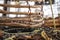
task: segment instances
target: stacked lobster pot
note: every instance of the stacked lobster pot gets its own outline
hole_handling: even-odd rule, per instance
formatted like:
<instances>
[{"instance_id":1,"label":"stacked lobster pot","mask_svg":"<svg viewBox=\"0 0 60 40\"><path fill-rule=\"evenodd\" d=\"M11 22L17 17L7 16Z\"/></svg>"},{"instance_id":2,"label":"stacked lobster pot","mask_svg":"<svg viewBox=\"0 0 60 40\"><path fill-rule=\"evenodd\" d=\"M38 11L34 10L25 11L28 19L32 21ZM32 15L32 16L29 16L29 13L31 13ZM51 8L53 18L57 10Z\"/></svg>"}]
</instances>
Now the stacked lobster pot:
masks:
<instances>
[{"instance_id":1,"label":"stacked lobster pot","mask_svg":"<svg viewBox=\"0 0 60 40\"><path fill-rule=\"evenodd\" d=\"M24 34L25 35L26 33L22 33L21 31L25 32L26 31L26 32L29 31L29 32L35 29L32 29L32 28L36 28L37 27L38 28L38 27L41 27L42 24L44 24L44 20L43 20L43 0L4 0L4 4L0 4L1 7L3 7L3 10L2 9L0 9L0 13L2 13L2 16L0 17L0 28L1 28L0 30L3 29L3 33L4 35L3 35L4 40L6 39L6 40L9 40L9 39L12 40L12 38L14 38L14 36L16 36L16 35L21 35L22 34L23 35ZM12 27L11 29L10 27ZM17 27L16 29L15 27ZM27 33L28 35L29 33ZM12 38L10 38L11 36ZM32 3L34 3L32 4ZM15 9L13 10L13 9ZM14 16L14 15L16 15ZM14 10L15 10L15 11ZM14 12L13 12L14 11ZM20 28L19 28L20 27ZM30 28L31 28L31 29ZM2 35L2 34L1 34ZM13 35L14 35L14 36ZM31 35L30 35L31 36Z\"/></svg>"},{"instance_id":2,"label":"stacked lobster pot","mask_svg":"<svg viewBox=\"0 0 60 40\"><path fill-rule=\"evenodd\" d=\"M2 10L0 9L0 13L2 13L3 15L2 17L0 17L0 26L15 26L18 27L19 26L19 27L27 27L28 28L28 27L41 27L41 26L44 22L43 22L43 0L28 0L28 1L27 0L25 1L25 0L7 0L4 2L4 4L0 4L0 6L4 7L4 10ZM15 8L15 12L13 12L11 11L11 8ZM12 14L12 15L15 15L15 17L12 17L10 16ZM26 10L27 10L22 12L20 10L23 10L23 9ZM29 2L33 2L34 4L30 4ZM32 9L34 9L34 13ZM12 4L14 2L14 4ZM25 9L28 9L28 10ZM26 12L26 11L28 11Z\"/></svg>"},{"instance_id":3,"label":"stacked lobster pot","mask_svg":"<svg viewBox=\"0 0 60 40\"><path fill-rule=\"evenodd\" d=\"M44 20L43 20L43 3L44 3L44 0L4 0L4 4L0 4L0 6L2 6L3 7L3 10L2 9L0 9L0 12L2 14L2 17L0 17L0 40L60 40L60 31L54 29L49 27L41 27L44 24ZM12 8L15 9L15 11L13 10L12 12ZM15 16L12 16L12 15L15 15ZM31 3L31 2L33 2ZM14 3L12 4L12 3ZM27 10L27 9L29 9ZM34 10L34 12L33 11ZM33 3L33 4L32 4ZM33 10L32 9L33 9ZM14 11L14 12L13 11ZM1 30L2 29L2 30Z\"/></svg>"},{"instance_id":4,"label":"stacked lobster pot","mask_svg":"<svg viewBox=\"0 0 60 40\"><path fill-rule=\"evenodd\" d=\"M0 4L0 6L2 6L3 7L3 10L0 9L0 13L2 13L2 17L0 17L0 28L3 29L4 36L2 37L7 40L9 39L12 40L12 38L14 38L15 35L19 35L19 34L22 34L23 35L24 34L24 36L26 36L25 33L21 33L26 31L27 32L28 31L30 32L30 31L33 31L34 30L33 28L38 28L41 27L44 24L44 20L43 20L43 2L44 0L4 0L4 4ZM14 10L12 11L12 8L15 9L15 11ZM30 3L32 2L33 4ZM12 38L10 39L11 36ZM12 3L14 3L13 5ZM27 10L27 9L29 9ZM12 16L12 15L14 15ZM21 31L23 31L21 32ZM7 35L9 35L7 36ZM32 10L33 9L33 10ZM14 11L14 12L13 11ZM27 12L26 11L27 11ZM15 15L15 16L14 16ZM4 28L3 28L4 27ZM31 36L31 35L30 35ZM22 37L22 36L21 36Z\"/></svg>"}]
</instances>

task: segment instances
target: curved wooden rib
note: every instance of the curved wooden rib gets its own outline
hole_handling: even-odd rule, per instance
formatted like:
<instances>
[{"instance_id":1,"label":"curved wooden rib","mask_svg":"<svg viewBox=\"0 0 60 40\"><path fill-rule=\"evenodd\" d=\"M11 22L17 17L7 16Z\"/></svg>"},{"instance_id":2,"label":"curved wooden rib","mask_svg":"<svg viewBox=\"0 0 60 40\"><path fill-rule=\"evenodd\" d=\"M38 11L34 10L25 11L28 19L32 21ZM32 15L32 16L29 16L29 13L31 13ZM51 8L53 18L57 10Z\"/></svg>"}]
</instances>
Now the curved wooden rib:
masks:
<instances>
[{"instance_id":1,"label":"curved wooden rib","mask_svg":"<svg viewBox=\"0 0 60 40\"><path fill-rule=\"evenodd\" d=\"M38 5L34 6L24 5L16 5L4 4L0 4L0 6L6 7L10 7L19 8L30 8L28 7L35 8L41 8L41 6L40 5L36 6Z\"/></svg>"},{"instance_id":2,"label":"curved wooden rib","mask_svg":"<svg viewBox=\"0 0 60 40\"><path fill-rule=\"evenodd\" d=\"M28 24L16 23L0 23L0 26L15 26L19 27L17 26L24 27L28 27L26 28L31 27L41 27L38 25L41 25L41 23L33 25Z\"/></svg>"},{"instance_id":3,"label":"curved wooden rib","mask_svg":"<svg viewBox=\"0 0 60 40\"><path fill-rule=\"evenodd\" d=\"M0 26L16 26L19 27L17 26L24 27L29 27L30 25L19 23L0 23Z\"/></svg>"},{"instance_id":4,"label":"curved wooden rib","mask_svg":"<svg viewBox=\"0 0 60 40\"><path fill-rule=\"evenodd\" d=\"M33 16L32 18L26 17L14 18L2 17L1 19L0 17L0 21L8 21L6 22L11 21L23 21L34 22L40 22L43 21L43 17L42 19L39 19L39 21L38 20L34 21ZM32 19L33 19L33 20L32 21Z\"/></svg>"},{"instance_id":5,"label":"curved wooden rib","mask_svg":"<svg viewBox=\"0 0 60 40\"><path fill-rule=\"evenodd\" d=\"M39 24L30 25L30 27L42 27L40 26L44 23L37 23Z\"/></svg>"}]
</instances>

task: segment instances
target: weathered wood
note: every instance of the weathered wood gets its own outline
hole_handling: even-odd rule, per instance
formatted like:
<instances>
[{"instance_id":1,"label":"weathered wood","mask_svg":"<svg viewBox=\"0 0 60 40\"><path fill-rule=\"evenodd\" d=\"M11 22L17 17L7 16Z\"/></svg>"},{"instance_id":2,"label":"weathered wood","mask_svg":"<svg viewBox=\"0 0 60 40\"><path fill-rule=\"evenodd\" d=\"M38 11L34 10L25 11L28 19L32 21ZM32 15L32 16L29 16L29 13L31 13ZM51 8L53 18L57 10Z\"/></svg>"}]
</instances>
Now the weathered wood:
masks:
<instances>
[{"instance_id":1,"label":"weathered wood","mask_svg":"<svg viewBox=\"0 0 60 40\"><path fill-rule=\"evenodd\" d=\"M0 18L1 21L7 21L5 20L10 21L8 20L15 21L30 21L32 19L25 17L27 18L23 17L25 18Z\"/></svg>"},{"instance_id":2,"label":"weathered wood","mask_svg":"<svg viewBox=\"0 0 60 40\"><path fill-rule=\"evenodd\" d=\"M26 28L31 27L37 27L38 25L38 28L40 24L31 25L29 24L28 26L28 24L16 23L0 23L0 26L14 26L19 27L17 26L22 27L28 27Z\"/></svg>"},{"instance_id":3,"label":"weathered wood","mask_svg":"<svg viewBox=\"0 0 60 40\"><path fill-rule=\"evenodd\" d=\"M11 5L7 4L0 4L0 6L6 7L10 7L19 8L30 8L28 7L35 8L41 8L41 5L32 6L26 5L13 5L9 4Z\"/></svg>"},{"instance_id":4,"label":"weathered wood","mask_svg":"<svg viewBox=\"0 0 60 40\"><path fill-rule=\"evenodd\" d=\"M38 1L36 0L18 0L21 1ZM13 0L11 1L15 1L17 0Z\"/></svg>"},{"instance_id":5,"label":"weathered wood","mask_svg":"<svg viewBox=\"0 0 60 40\"><path fill-rule=\"evenodd\" d=\"M45 20L45 25L48 26L53 26L54 24L53 23L53 19L49 19ZM60 20L59 22L60 18L55 18L55 20L56 26L60 26Z\"/></svg>"},{"instance_id":6,"label":"weathered wood","mask_svg":"<svg viewBox=\"0 0 60 40\"><path fill-rule=\"evenodd\" d=\"M9 11L0 10L0 13L5 14L22 14L27 15L32 14L30 15L38 14L40 13L34 13L22 12L7 12Z\"/></svg>"},{"instance_id":7,"label":"weathered wood","mask_svg":"<svg viewBox=\"0 0 60 40\"><path fill-rule=\"evenodd\" d=\"M43 23L39 23L34 21L34 23L30 22L31 21L31 18L0 18L0 26L16 26L17 27L20 26L21 27L22 26L22 27L27 27L28 28L28 27L40 27L41 24ZM7 7L10 7L10 8L13 7L13 8L42 8L42 6L41 5L34 5L34 6L30 6L30 5L19 5L20 4L12 5L12 4L0 4L0 6L8 8ZM20 15L26 15L30 17L29 15L37 15L37 14L40 15L40 13L32 13L32 12L31 13L30 12L28 13L28 12L8 12L7 10L0 10L0 13L2 13L2 14L20 14ZM25 21L25 22L18 22L18 21ZM14 0L18 2L17 0ZM27 2L28 0L26 0ZM28 21L28 23L26 21ZM29 1L32 1L32 0ZM34 18L32 17L32 18ZM3 21L1 22L1 21ZM11 21L13 21L11 22ZM9 1L9 0L8 0ZM25 1L25 0L24 1ZM42 13L42 12L41 12ZM14 22L13 22L14 21ZM16 21L16 22L15 21ZM26 23L25 23L26 22Z\"/></svg>"},{"instance_id":8,"label":"weathered wood","mask_svg":"<svg viewBox=\"0 0 60 40\"><path fill-rule=\"evenodd\" d=\"M51 26L55 25L53 23L51 24L52 23L48 24L46 22L45 26L53 27ZM60 23L56 23L56 26L60 26Z\"/></svg>"},{"instance_id":9,"label":"weathered wood","mask_svg":"<svg viewBox=\"0 0 60 40\"><path fill-rule=\"evenodd\" d=\"M17 26L23 27L27 27L28 29L29 25L18 23L0 23L0 26L14 26L19 27Z\"/></svg>"},{"instance_id":10,"label":"weathered wood","mask_svg":"<svg viewBox=\"0 0 60 40\"><path fill-rule=\"evenodd\" d=\"M40 23L38 22L42 23L43 21L43 19L35 20L33 19L32 21L32 19L28 17L24 17L16 18L8 18L4 17L6 18L3 17L1 18L0 19L1 24L2 23L9 22L7 23L12 22L18 22L19 23L21 21L28 22L32 22L37 23L35 22ZM32 18L33 18L33 17L32 16Z\"/></svg>"}]
</instances>

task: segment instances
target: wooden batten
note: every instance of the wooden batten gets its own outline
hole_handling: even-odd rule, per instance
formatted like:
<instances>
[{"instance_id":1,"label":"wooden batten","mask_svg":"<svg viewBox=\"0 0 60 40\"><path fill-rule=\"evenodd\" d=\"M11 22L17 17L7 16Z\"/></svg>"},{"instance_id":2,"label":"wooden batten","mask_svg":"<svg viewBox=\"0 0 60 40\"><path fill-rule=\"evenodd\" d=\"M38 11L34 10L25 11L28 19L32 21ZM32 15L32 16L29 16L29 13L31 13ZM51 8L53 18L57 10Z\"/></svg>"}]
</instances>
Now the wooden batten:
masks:
<instances>
[{"instance_id":1,"label":"wooden batten","mask_svg":"<svg viewBox=\"0 0 60 40\"><path fill-rule=\"evenodd\" d=\"M39 22L35 22L36 20L33 22L34 19L32 21L31 18L37 17L37 15L42 15L43 13L42 11L40 13L37 13L35 12L35 13L33 13L30 11L29 12L9 12L10 10L0 10L0 13L2 13L2 14L15 14L18 15L19 14L19 15L26 15L26 17L20 17L18 18L17 16L15 18L10 18L9 16L7 17L7 16L3 17L0 18L0 26L10 26L11 27L11 26L16 26L16 27L26 27L27 29L28 27L40 27L40 25L42 25L42 23L39 23L40 21ZM20 4L12 5L12 4L5 3L5 4L0 4L0 6L2 6L2 7L6 7L6 9L9 7L9 8L28 8L29 10L32 10L30 8L40 8L42 10L42 5L34 5L32 6L32 5L19 5ZM20 1L37 1L37 0L20 0ZM11 1L19 2L19 0L11 0ZM10 1L10 0L7 0L6 2L8 1ZM34 15L33 17L32 15ZM40 13L42 13L40 14ZM37 21L38 21L38 20Z\"/></svg>"},{"instance_id":2,"label":"wooden batten","mask_svg":"<svg viewBox=\"0 0 60 40\"><path fill-rule=\"evenodd\" d=\"M0 18L0 21L10 21L8 20L13 21L30 21L32 19L28 18L24 18L26 17L22 18Z\"/></svg>"},{"instance_id":3,"label":"wooden batten","mask_svg":"<svg viewBox=\"0 0 60 40\"><path fill-rule=\"evenodd\" d=\"M22 1L38 1L36 0L19 0ZM11 1L15 1L17 0L13 0Z\"/></svg>"},{"instance_id":4,"label":"wooden batten","mask_svg":"<svg viewBox=\"0 0 60 40\"><path fill-rule=\"evenodd\" d=\"M22 27L27 27L27 29L30 25L19 23L0 23L0 26L14 26L19 27L17 26Z\"/></svg>"},{"instance_id":5,"label":"wooden batten","mask_svg":"<svg viewBox=\"0 0 60 40\"><path fill-rule=\"evenodd\" d=\"M18 14L22 15L21 14L25 15L29 15L32 14L30 15L38 14L40 13L34 13L30 12L32 13L24 12L10 12L2 10L0 10L0 13L5 14Z\"/></svg>"},{"instance_id":6,"label":"wooden batten","mask_svg":"<svg viewBox=\"0 0 60 40\"><path fill-rule=\"evenodd\" d=\"M0 26L12 26L21 27L25 27L29 28L29 27L33 28L39 26L37 27L41 27L39 25L41 24L37 24L33 25L28 24L16 23L0 23Z\"/></svg>"},{"instance_id":7,"label":"wooden batten","mask_svg":"<svg viewBox=\"0 0 60 40\"><path fill-rule=\"evenodd\" d=\"M53 23L53 19L49 19L45 20L45 25L48 26L53 26L54 24ZM59 22L60 18L56 18L55 21L56 26L60 26L60 20Z\"/></svg>"},{"instance_id":8,"label":"wooden batten","mask_svg":"<svg viewBox=\"0 0 60 40\"><path fill-rule=\"evenodd\" d=\"M30 8L28 7L35 8L41 8L41 5L32 6L26 5L13 5L9 4L11 5L7 4L0 4L0 6L6 7L10 7L19 8Z\"/></svg>"},{"instance_id":9,"label":"wooden batten","mask_svg":"<svg viewBox=\"0 0 60 40\"><path fill-rule=\"evenodd\" d=\"M55 25L53 23L47 24L46 22L45 26L51 27ZM60 26L60 23L56 23L56 26Z\"/></svg>"}]
</instances>

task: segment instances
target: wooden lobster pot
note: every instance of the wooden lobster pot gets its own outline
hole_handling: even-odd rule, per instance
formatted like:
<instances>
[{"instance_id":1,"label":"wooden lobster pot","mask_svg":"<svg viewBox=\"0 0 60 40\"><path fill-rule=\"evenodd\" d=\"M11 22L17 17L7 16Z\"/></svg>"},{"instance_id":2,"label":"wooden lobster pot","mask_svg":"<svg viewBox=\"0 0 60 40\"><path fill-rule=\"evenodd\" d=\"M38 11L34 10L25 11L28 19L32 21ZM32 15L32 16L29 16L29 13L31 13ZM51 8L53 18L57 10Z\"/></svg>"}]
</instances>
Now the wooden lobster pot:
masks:
<instances>
[{"instance_id":1,"label":"wooden lobster pot","mask_svg":"<svg viewBox=\"0 0 60 40\"><path fill-rule=\"evenodd\" d=\"M0 6L1 6L5 8L4 10L0 10L0 13L5 14L3 15L4 17L2 17L0 18L0 26L15 26L17 27L20 26L21 27L23 26L23 27L27 27L28 28L28 27L40 27L43 23L42 22L43 22L43 11L42 10L43 10L43 6L42 5L33 5L32 7L31 5L21 5L19 4L19 1L15 0L17 4L15 5L10 4L7 2L7 0L6 1L4 1L5 3L4 4L0 4ZM9 6L9 8L13 7L13 8L28 8L29 10L28 12L10 12L7 10ZM6 16L6 14L26 15L26 17L20 17L18 18L18 17L15 17L15 18L10 18ZM40 10L37 10L37 12L35 11L35 13L31 12L31 8L40 8ZM39 2L43 2L43 0L33 0L33 1L39 1ZM27 1L27 2L30 1L30 0ZM9 1L11 1L9 0ZM37 12L39 12L37 13ZM25 1L25 0L24 0ZM5 10L6 9L6 10ZM4 15L5 15L5 16ZM39 17L40 17L40 18ZM41 19L41 20L40 20Z\"/></svg>"}]
</instances>

